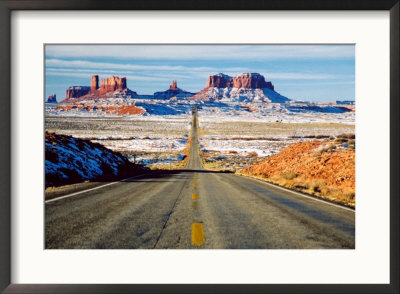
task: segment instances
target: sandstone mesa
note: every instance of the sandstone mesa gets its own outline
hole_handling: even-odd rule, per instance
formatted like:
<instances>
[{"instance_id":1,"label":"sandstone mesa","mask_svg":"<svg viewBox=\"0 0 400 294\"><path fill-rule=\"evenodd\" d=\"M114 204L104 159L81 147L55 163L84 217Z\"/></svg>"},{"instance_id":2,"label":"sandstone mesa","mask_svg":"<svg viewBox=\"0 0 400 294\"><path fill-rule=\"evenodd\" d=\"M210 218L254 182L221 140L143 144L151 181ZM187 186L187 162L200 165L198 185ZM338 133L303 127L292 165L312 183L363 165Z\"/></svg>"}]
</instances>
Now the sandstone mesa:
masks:
<instances>
[{"instance_id":1,"label":"sandstone mesa","mask_svg":"<svg viewBox=\"0 0 400 294\"><path fill-rule=\"evenodd\" d=\"M276 92L273 85L270 81L266 81L265 77L258 73L243 73L232 77L222 73L209 76L207 80L206 88L200 91L192 98L193 100L214 101L229 102L227 101L248 102L283 103L292 100L283 96Z\"/></svg>"},{"instance_id":2,"label":"sandstone mesa","mask_svg":"<svg viewBox=\"0 0 400 294\"><path fill-rule=\"evenodd\" d=\"M49 103L57 103L56 94L53 94L49 95L46 102Z\"/></svg>"},{"instance_id":3,"label":"sandstone mesa","mask_svg":"<svg viewBox=\"0 0 400 294\"><path fill-rule=\"evenodd\" d=\"M89 100L103 98L129 98L136 97L137 93L127 88L127 82L126 77L122 77L112 76L105 79L101 79L99 87L99 75L93 75L91 79L91 86L72 86L67 89L66 94L66 98L60 103L68 103L80 101L85 100Z\"/></svg>"}]
</instances>

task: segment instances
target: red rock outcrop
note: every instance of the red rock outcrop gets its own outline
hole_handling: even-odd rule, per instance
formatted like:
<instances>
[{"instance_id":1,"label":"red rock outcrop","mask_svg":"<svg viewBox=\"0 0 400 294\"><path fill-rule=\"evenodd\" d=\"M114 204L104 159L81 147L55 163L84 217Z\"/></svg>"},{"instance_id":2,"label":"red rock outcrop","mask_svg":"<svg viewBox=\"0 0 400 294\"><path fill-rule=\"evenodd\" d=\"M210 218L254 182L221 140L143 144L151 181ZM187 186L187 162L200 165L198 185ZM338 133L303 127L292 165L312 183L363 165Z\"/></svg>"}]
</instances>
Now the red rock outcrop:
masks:
<instances>
[{"instance_id":1,"label":"red rock outcrop","mask_svg":"<svg viewBox=\"0 0 400 294\"><path fill-rule=\"evenodd\" d=\"M191 98L188 100L199 100L212 102L217 101L253 102L280 103L284 103L291 100L290 99L278 93L274 89L274 87L270 81L265 81L265 77L258 73L244 73L232 77L222 73L219 74L208 76L206 88L198 92Z\"/></svg>"},{"instance_id":2,"label":"red rock outcrop","mask_svg":"<svg viewBox=\"0 0 400 294\"><path fill-rule=\"evenodd\" d=\"M92 92L96 91L99 87L99 77L98 75L94 75L92 76L91 85L91 90Z\"/></svg>"},{"instance_id":3,"label":"red rock outcrop","mask_svg":"<svg viewBox=\"0 0 400 294\"><path fill-rule=\"evenodd\" d=\"M127 88L126 79L126 77L122 77L122 78L114 76L112 76L106 79L101 79L100 89L99 87L98 91L102 93L108 92L112 92L118 90L122 90Z\"/></svg>"},{"instance_id":4,"label":"red rock outcrop","mask_svg":"<svg viewBox=\"0 0 400 294\"><path fill-rule=\"evenodd\" d=\"M156 92L153 95L154 99L164 99L162 100L174 98L174 100L187 99L185 98L191 97L196 94L177 88L177 81L173 80L168 90L164 91Z\"/></svg>"},{"instance_id":5,"label":"red rock outcrop","mask_svg":"<svg viewBox=\"0 0 400 294\"><path fill-rule=\"evenodd\" d=\"M178 89L177 85L177 81L175 80L173 80L170 86L169 90L176 91Z\"/></svg>"},{"instance_id":6,"label":"red rock outcrop","mask_svg":"<svg viewBox=\"0 0 400 294\"><path fill-rule=\"evenodd\" d=\"M66 99L72 99L81 97L89 93L90 89L90 87L84 86L70 86L66 91Z\"/></svg>"},{"instance_id":7,"label":"red rock outcrop","mask_svg":"<svg viewBox=\"0 0 400 294\"><path fill-rule=\"evenodd\" d=\"M47 103L57 103L56 96L56 94L52 94L48 96Z\"/></svg>"},{"instance_id":8,"label":"red rock outcrop","mask_svg":"<svg viewBox=\"0 0 400 294\"><path fill-rule=\"evenodd\" d=\"M219 88L233 87L233 82L232 77L229 76L222 73L218 73L220 74L213 75L208 77L207 82L207 84L206 88L216 87Z\"/></svg>"},{"instance_id":9,"label":"red rock outcrop","mask_svg":"<svg viewBox=\"0 0 400 294\"><path fill-rule=\"evenodd\" d=\"M220 88L228 88L226 87L235 88L258 89L268 88L273 90L274 88L271 82L266 82L264 76L257 73L244 73L233 77L220 73L216 75L209 76L207 80L207 88L215 87Z\"/></svg>"},{"instance_id":10,"label":"red rock outcrop","mask_svg":"<svg viewBox=\"0 0 400 294\"><path fill-rule=\"evenodd\" d=\"M93 75L91 79L91 87L83 86L72 86L68 88L66 94L66 98L59 103L69 103L83 100L87 100L103 98L128 98L132 97L137 96L137 93L127 88L127 84L126 77L121 78L116 76L112 76L106 79L103 79L102 78L100 88L98 83L99 81L99 75Z\"/></svg>"},{"instance_id":11,"label":"red rock outcrop","mask_svg":"<svg viewBox=\"0 0 400 294\"><path fill-rule=\"evenodd\" d=\"M261 75L257 73L243 73L243 74L233 77L233 88L244 88L259 89L266 88L273 89L273 86L271 82L266 82L264 76Z\"/></svg>"},{"instance_id":12,"label":"red rock outcrop","mask_svg":"<svg viewBox=\"0 0 400 294\"><path fill-rule=\"evenodd\" d=\"M134 102L118 102L116 103L111 101L107 102L103 102L100 104L96 103L95 100L90 100L82 101L74 101L68 104L58 105L55 110L63 112L73 112L84 111L94 113L98 113L118 115L140 115L145 113L147 111L141 107L137 107Z\"/></svg>"}]
</instances>

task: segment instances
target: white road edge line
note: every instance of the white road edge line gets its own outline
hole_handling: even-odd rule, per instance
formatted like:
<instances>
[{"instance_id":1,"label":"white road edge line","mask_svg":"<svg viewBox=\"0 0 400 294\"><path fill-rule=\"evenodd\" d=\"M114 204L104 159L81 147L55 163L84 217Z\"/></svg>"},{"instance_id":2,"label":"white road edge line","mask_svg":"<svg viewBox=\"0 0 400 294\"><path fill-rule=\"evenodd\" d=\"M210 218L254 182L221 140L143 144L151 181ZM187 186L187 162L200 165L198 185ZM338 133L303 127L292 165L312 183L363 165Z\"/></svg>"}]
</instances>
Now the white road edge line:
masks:
<instances>
[{"instance_id":1,"label":"white road edge line","mask_svg":"<svg viewBox=\"0 0 400 294\"><path fill-rule=\"evenodd\" d=\"M45 200L46 205L48 203L49 203L57 201L63 199L75 196L81 194L91 191L95 190L108 186L113 185L117 183L123 182L131 179L136 178L150 174L151 173L148 173L144 174L131 177L121 180L113 182L99 186L85 190L84 190L70 194L47 200Z\"/></svg>"},{"instance_id":2,"label":"white road edge line","mask_svg":"<svg viewBox=\"0 0 400 294\"><path fill-rule=\"evenodd\" d=\"M310 195L310 196L300 193L296 191L291 190L287 188L272 184L268 182L256 178L239 175L234 174L237 176L239 176L256 180L260 182L276 188L280 189L284 191L290 192L298 196L299 196L316 201L324 203L328 205L334 206L340 208L351 211L355 213L355 209L351 209L351 208L340 205L326 201L319 199L316 198Z\"/></svg>"}]
</instances>

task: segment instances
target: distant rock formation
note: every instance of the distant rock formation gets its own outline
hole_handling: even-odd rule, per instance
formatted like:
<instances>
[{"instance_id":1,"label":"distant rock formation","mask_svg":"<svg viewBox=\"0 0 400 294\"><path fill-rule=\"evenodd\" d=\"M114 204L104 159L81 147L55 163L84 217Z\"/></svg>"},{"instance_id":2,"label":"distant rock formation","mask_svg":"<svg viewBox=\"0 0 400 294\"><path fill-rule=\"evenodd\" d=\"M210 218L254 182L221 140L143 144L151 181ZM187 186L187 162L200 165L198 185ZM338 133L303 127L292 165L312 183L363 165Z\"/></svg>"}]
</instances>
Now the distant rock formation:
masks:
<instances>
[{"instance_id":1,"label":"distant rock formation","mask_svg":"<svg viewBox=\"0 0 400 294\"><path fill-rule=\"evenodd\" d=\"M245 73L238 76L233 77L233 88L241 88L260 89L267 88L273 90L274 90L274 88L271 82L266 82L264 76L261 75L257 73Z\"/></svg>"},{"instance_id":2,"label":"distant rock formation","mask_svg":"<svg viewBox=\"0 0 400 294\"><path fill-rule=\"evenodd\" d=\"M80 101L85 100L100 99L105 98L129 98L136 97L137 93L127 88L127 82L126 77L122 77L112 76L105 79L101 79L99 88L99 75L93 75L91 79L91 86L72 86L68 88L66 94L66 98L59 103L68 103Z\"/></svg>"},{"instance_id":3,"label":"distant rock formation","mask_svg":"<svg viewBox=\"0 0 400 294\"><path fill-rule=\"evenodd\" d=\"M227 101L250 102L266 102L281 103L290 101L290 99L279 94L280 93L275 92L273 84L269 81L265 81L265 77L258 73L244 73L233 77L219 72L219 74L208 76L206 87L195 95L191 100L218 101Z\"/></svg>"},{"instance_id":4,"label":"distant rock formation","mask_svg":"<svg viewBox=\"0 0 400 294\"><path fill-rule=\"evenodd\" d=\"M81 97L89 93L90 89L90 87L84 86L70 86L66 91L66 99L73 99Z\"/></svg>"},{"instance_id":5,"label":"distant rock formation","mask_svg":"<svg viewBox=\"0 0 400 294\"><path fill-rule=\"evenodd\" d=\"M220 73L216 75L209 76L207 80L207 88L215 87L220 88L238 88L257 89L268 88L273 90L274 88L271 82L266 82L264 76L257 73L245 73L232 77L227 75Z\"/></svg>"},{"instance_id":6,"label":"distant rock formation","mask_svg":"<svg viewBox=\"0 0 400 294\"><path fill-rule=\"evenodd\" d=\"M126 77L124 77L120 78L115 76L112 76L106 79L101 79L101 83L100 87L97 91L101 93L112 92L119 90L123 90L127 88ZM92 78L92 84L93 82L93 76Z\"/></svg>"},{"instance_id":7,"label":"distant rock formation","mask_svg":"<svg viewBox=\"0 0 400 294\"><path fill-rule=\"evenodd\" d=\"M99 87L99 77L98 75L94 75L92 76L91 85L91 92L95 92Z\"/></svg>"},{"instance_id":8,"label":"distant rock formation","mask_svg":"<svg viewBox=\"0 0 400 294\"><path fill-rule=\"evenodd\" d=\"M57 103L56 96L56 94L52 94L50 95L49 95L47 99L47 103Z\"/></svg>"},{"instance_id":9,"label":"distant rock formation","mask_svg":"<svg viewBox=\"0 0 400 294\"><path fill-rule=\"evenodd\" d=\"M206 88L213 88L211 87L223 88L232 87L233 85L232 77L224 74L223 73L219 73L219 74L209 76L207 80L207 83Z\"/></svg>"},{"instance_id":10,"label":"distant rock formation","mask_svg":"<svg viewBox=\"0 0 400 294\"><path fill-rule=\"evenodd\" d=\"M175 91L178 90L177 85L177 81L175 80L173 80L170 86L169 90Z\"/></svg>"},{"instance_id":11,"label":"distant rock formation","mask_svg":"<svg viewBox=\"0 0 400 294\"><path fill-rule=\"evenodd\" d=\"M173 80L168 90L159 92L155 92L153 96L156 99L169 99L175 97L178 99L182 99L194 96L195 94L178 88L177 85L177 81L175 80Z\"/></svg>"}]
</instances>

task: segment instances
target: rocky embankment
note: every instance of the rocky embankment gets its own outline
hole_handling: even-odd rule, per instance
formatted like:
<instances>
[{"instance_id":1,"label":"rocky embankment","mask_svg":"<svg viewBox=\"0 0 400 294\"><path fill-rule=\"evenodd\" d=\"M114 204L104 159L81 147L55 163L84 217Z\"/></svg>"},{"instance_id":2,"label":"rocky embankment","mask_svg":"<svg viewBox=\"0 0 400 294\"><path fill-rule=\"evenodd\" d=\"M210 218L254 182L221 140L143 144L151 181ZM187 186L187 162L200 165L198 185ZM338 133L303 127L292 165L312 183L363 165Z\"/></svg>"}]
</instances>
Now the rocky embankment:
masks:
<instances>
[{"instance_id":1,"label":"rocky embankment","mask_svg":"<svg viewBox=\"0 0 400 294\"><path fill-rule=\"evenodd\" d=\"M355 206L355 144L354 135L342 135L333 140L313 141L302 142L293 144L274 155L259 163L243 169L241 173L245 175L255 176L276 184L310 194L353 207Z\"/></svg>"},{"instance_id":2,"label":"rocky embankment","mask_svg":"<svg viewBox=\"0 0 400 294\"><path fill-rule=\"evenodd\" d=\"M115 179L121 176L139 174L145 172L144 168L131 162L121 154L112 151L99 144L65 135L59 135L52 133L46 132L45 137L45 183L47 187L81 182L85 180L110 180Z\"/></svg>"}]
</instances>

